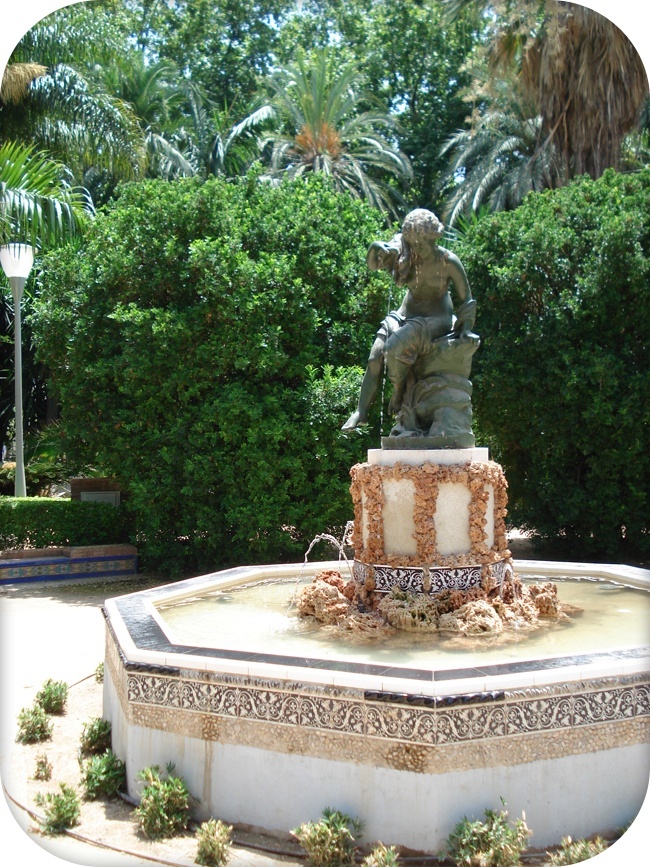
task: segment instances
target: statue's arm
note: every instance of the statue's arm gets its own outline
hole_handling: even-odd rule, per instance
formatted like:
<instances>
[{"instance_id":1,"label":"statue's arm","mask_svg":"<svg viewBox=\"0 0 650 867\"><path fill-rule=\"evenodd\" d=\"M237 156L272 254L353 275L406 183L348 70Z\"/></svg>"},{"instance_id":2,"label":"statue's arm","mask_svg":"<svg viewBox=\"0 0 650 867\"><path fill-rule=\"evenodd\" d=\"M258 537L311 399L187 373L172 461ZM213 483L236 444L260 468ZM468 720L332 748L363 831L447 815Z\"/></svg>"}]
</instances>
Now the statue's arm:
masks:
<instances>
[{"instance_id":1,"label":"statue's arm","mask_svg":"<svg viewBox=\"0 0 650 867\"><path fill-rule=\"evenodd\" d=\"M392 238L389 242L376 241L371 244L368 250L366 261L368 266L371 270L386 270L392 273L395 271L398 259L402 249L401 233Z\"/></svg>"},{"instance_id":2,"label":"statue's arm","mask_svg":"<svg viewBox=\"0 0 650 867\"><path fill-rule=\"evenodd\" d=\"M464 268L459 258L450 251L446 251L446 259L450 273L449 280L453 285L462 303L465 303L473 300L467 276Z\"/></svg>"},{"instance_id":3,"label":"statue's arm","mask_svg":"<svg viewBox=\"0 0 650 867\"><path fill-rule=\"evenodd\" d=\"M448 282L452 283L460 299L461 303L455 312L457 318L454 330L464 333L472 332L476 314L476 303L472 295L465 269L456 255L447 251L447 263L450 270L450 278Z\"/></svg>"}]
</instances>

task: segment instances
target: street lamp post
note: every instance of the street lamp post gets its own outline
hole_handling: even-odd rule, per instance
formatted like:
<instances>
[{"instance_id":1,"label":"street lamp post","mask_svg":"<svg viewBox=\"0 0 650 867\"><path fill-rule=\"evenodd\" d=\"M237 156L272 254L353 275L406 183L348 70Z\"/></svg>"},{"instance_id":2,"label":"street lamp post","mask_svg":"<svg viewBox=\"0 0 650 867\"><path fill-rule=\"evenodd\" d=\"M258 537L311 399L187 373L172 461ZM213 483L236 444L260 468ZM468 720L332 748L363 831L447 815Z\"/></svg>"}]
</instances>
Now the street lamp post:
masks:
<instances>
[{"instance_id":1,"label":"street lamp post","mask_svg":"<svg viewBox=\"0 0 650 867\"><path fill-rule=\"evenodd\" d=\"M21 301L25 284L33 266L34 250L29 244L10 244L0 247L0 261L11 286L14 303L15 378L15 433L16 455L15 486L15 497L26 497L26 488L24 458L23 430L22 381L21 321Z\"/></svg>"}]
</instances>

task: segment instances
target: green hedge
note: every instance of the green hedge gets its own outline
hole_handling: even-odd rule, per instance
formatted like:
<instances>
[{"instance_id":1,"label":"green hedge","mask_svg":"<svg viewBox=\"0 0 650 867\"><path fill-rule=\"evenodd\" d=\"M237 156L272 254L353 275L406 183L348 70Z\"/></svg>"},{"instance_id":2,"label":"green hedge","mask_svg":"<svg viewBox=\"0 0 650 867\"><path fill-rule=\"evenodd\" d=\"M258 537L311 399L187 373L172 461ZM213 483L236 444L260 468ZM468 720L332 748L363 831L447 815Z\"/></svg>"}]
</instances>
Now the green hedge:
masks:
<instances>
[{"instance_id":1,"label":"green hedge","mask_svg":"<svg viewBox=\"0 0 650 867\"><path fill-rule=\"evenodd\" d=\"M492 446L494 457L503 463L509 483L511 519L549 539L564 541L583 554L603 556L650 551L650 170L624 176L610 170L598 182L583 178L562 189L528 196L518 210L486 217L471 228L456 249L464 262L478 305L477 330L483 342L474 359L474 406L479 439Z\"/></svg>"},{"instance_id":2,"label":"green hedge","mask_svg":"<svg viewBox=\"0 0 650 867\"><path fill-rule=\"evenodd\" d=\"M336 194L321 177L271 187L253 175L235 183L222 180L137 183L123 187L119 200L92 223L83 249L62 249L45 260L34 324L38 350L49 371L61 407L66 456L82 465L87 463L124 482L129 491L128 509L135 517L138 547L148 567L182 574L234 564L300 560L316 533L340 530L352 516L349 470L379 438L379 431L342 433L340 429L356 404L364 364L376 329L386 311L390 276L369 270L364 260L370 241L391 235L377 210L344 194Z\"/></svg>"},{"instance_id":3,"label":"green hedge","mask_svg":"<svg viewBox=\"0 0 650 867\"><path fill-rule=\"evenodd\" d=\"M58 547L128 543L127 522L123 510L106 503L84 502L75 500L31 497L26 498L0 497L0 548L9 549Z\"/></svg>"}]
</instances>

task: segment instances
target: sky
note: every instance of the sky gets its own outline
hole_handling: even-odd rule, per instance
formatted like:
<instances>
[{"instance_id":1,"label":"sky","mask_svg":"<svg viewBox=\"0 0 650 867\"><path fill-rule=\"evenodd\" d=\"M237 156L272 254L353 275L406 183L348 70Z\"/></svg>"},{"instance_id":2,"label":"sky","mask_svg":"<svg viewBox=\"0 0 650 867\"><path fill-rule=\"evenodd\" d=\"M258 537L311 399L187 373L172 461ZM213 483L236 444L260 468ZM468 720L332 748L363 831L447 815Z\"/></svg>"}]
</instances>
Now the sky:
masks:
<instances>
[{"instance_id":1,"label":"sky","mask_svg":"<svg viewBox=\"0 0 650 867\"><path fill-rule=\"evenodd\" d=\"M0 72L3 70L14 47L26 32L41 19L58 8L72 4L67 0L2 0L0 14ZM646 0L586 0L581 4L593 9L609 18L629 37L641 55L650 79L650 3ZM4 862L10 864L23 864L27 867L59 867L68 863L46 852L24 833L13 817L4 798L0 794L0 838ZM632 867L642 864L647 854L647 837L650 826L650 790L640 814L622 839L609 850L588 862L595 867ZM100 860L89 861L88 864L94 867Z\"/></svg>"}]
</instances>

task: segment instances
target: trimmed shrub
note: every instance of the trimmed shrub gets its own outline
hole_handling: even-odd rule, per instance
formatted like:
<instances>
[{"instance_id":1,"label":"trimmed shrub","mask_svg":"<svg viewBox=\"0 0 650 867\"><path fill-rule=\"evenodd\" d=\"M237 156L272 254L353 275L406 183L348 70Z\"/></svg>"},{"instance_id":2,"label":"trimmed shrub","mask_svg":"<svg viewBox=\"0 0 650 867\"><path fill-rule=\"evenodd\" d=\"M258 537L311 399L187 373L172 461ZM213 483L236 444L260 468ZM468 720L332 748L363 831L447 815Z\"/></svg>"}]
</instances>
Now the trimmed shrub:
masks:
<instances>
[{"instance_id":1,"label":"trimmed shrub","mask_svg":"<svg viewBox=\"0 0 650 867\"><path fill-rule=\"evenodd\" d=\"M325 808L320 821L305 823L291 831L307 854L309 864L313 867L350 867L354 864L356 851L355 840L362 832L362 823L339 811Z\"/></svg>"},{"instance_id":2,"label":"trimmed shrub","mask_svg":"<svg viewBox=\"0 0 650 867\"><path fill-rule=\"evenodd\" d=\"M596 855L605 851L608 847L607 842L598 836L591 840L580 839L575 841L569 836L562 839L560 849L552 853L546 853L549 857L548 864L554 867L559 867L559 865L570 865L580 863L588 860Z\"/></svg>"},{"instance_id":3,"label":"trimmed shrub","mask_svg":"<svg viewBox=\"0 0 650 867\"><path fill-rule=\"evenodd\" d=\"M51 739L52 735L52 725L48 715L41 706L35 703L31 708L24 708L19 712L18 719L18 732L15 741L25 744L35 743Z\"/></svg>"},{"instance_id":4,"label":"trimmed shrub","mask_svg":"<svg viewBox=\"0 0 650 867\"><path fill-rule=\"evenodd\" d=\"M174 836L187 828L189 817L189 795L186 785L181 778L172 775L173 765L167 765L168 776L163 779L159 766L152 766L144 769L138 773L138 778L144 781L140 805L134 810L134 814L143 833L150 839L157 839Z\"/></svg>"},{"instance_id":5,"label":"trimmed shrub","mask_svg":"<svg viewBox=\"0 0 650 867\"><path fill-rule=\"evenodd\" d=\"M55 681L50 678L43 685L35 697L35 703L41 707L47 713L53 715L61 715L65 712L69 688L67 683L63 681Z\"/></svg>"},{"instance_id":6,"label":"trimmed shrub","mask_svg":"<svg viewBox=\"0 0 650 867\"><path fill-rule=\"evenodd\" d=\"M478 303L477 330L483 341L473 365L474 406L478 439L491 446L494 458L503 464L508 478L511 522L536 532L543 538L561 540L584 556L650 551L650 429L647 418L650 395L648 322L650 318L648 279L650 272L650 169L624 176L609 169L597 182L584 177L561 189L529 195L515 211L489 215L470 227L455 249L463 262Z\"/></svg>"},{"instance_id":7,"label":"trimmed shrub","mask_svg":"<svg viewBox=\"0 0 650 867\"><path fill-rule=\"evenodd\" d=\"M0 497L0 547L5 549L36 548L114 544L128 541L127 522L124 510L105 503L87 502L65 499L31 497L27 498Z\"/></svg>"},{"instance_id":8,"label":"trimmed shrub","mask_svg":"<svg viewBox=\"0 0 650 867\"><path fill-rule=\"evenodd\" d=\"M195 863L209 867L222 867L229 861L233 827L220 820L211 819L200 825L196 832L197 844L197 851Z\"/></svg>"},{"instance_id":9,"label":"trimmed shrub","mask_svg":"<svg viewBox=\"0 0 650 867\"><path fill-rule=\"evenodd\" d=\"M35 798L36 805L43 808L45 819L41 826L44 834L57 835L79 823L80 805L78 796L75 790L67 784L60 782L58 794L49 792L44 795L38 792Z\"/></svg>"},{"instance_id":10,"label":"trimmed shrub","mask_svg":"<svg viewBox=\"0 0 650 867\"><path fill-rule=\"evenodd\" d=\"M102 753L111 748L111 735L112 727L110 721L99 718L93 718L83 724L79 751L81 756L87 756Z\"/></svg>"},{"instance_id":11,"label":"trimmed shrub","mask_svg":"<svg viewBox=\"0 0 650 867\"><path fill-rule=\"evenodd\" d=\"M41 781L49 781L52 775L53 767L46 754L44 753L37 755L33 779Z\"/></svg>"},{"instance_id":12,"label":"trimmed shrub","mask_svg":"<svg viewBox=\"0 0 650 867\"><path fill-rule=\"evenodd\" d=\"M367 867L395 867L399 862L399 856L395 846L387 847L380 842L373 848L371 853L364 858L362 863Z\"/></svg>"},{"instance_id":13,"label":"trimmed shrub","mask_svg":"<svg viewBox=\"0 0 650 867\"><path fill-rule=\"evenodd\" d=\"M82 763L82 769L81 783L84 793L84 797L88 800L95 800L101 797L110 797L126 787L126 768L124 762L109 749L101 755L94 755Z\"/></svg>"},{"instance_id":14,"label":"trimmed shrub","mask_svg":"<svg viewBox=\"0 0 650 867\"><path fill-rule=\"evenodd\" d=\"M526 824L524 817L515 820L514 827L508 823L508 812L504 809L498 812L486 808L485 813L485 821L474 821L464 817L455 827L448 838L446 853L456 865L470 867L514 867L520 863L520 855L527 847L527 840L531 833Z\"/></svg>"},{"instance_id":15,"label":"trimmed shrub","mask_svg":"<svg viewBox=\"0 0 650 867\"><path fill-rule=\"evenodd\" d=\"M219 179L137 183L123 186L119 199L92 222L82 251L64 248L45 260L33 320L39 354L51 372L53 388L61 405L66 457L81 465L89 463L128 485L138 544L147 567L179 573L243 563L296 560L318 532L339 531L352 515L348 467L364 458L371 440L367 432L339 430L356 404L364 364L377 328L386 311L390 276L367 269L366 248L373 239L390 236L379 213L365 203L332 191L326 179L317 177L274 186L260 182L254 173L233 183Z\"/></svg>"}]
</instances>

